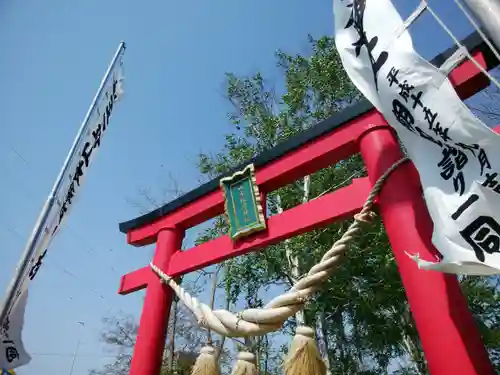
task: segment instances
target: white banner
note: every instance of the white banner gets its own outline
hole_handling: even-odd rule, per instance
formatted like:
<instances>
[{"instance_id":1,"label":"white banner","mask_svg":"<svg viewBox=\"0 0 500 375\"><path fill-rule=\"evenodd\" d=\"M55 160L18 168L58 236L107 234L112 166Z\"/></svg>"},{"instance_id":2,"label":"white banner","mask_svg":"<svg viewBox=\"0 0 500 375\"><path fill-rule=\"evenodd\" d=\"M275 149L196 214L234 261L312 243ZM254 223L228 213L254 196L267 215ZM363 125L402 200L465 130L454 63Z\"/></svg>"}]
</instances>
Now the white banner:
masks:
<instances>
[{"instance_id":1,"label":"white banner","mask_svg":"<svg viewBox=\"0 0 500 375\"><path fill-rule=\"evenodd\" d=\"M334 0L336 44L345 69L355 85L383 115L388 122L397 132L419 173L427 206L434 224L432 242L443 256L439 263L434 259L420 260L417 253L414 257L420 268L437 270L450 273L483 275L500 273L500 141L500 137L475 117L458 97L447 77L449 72L456 62L456 56L439 68L433 66L414 51L411 38L405 27L425 8L425 3L404 23L390 0ZM411 253L411 243L407 251Z\"/></svg>"},{"instance_id":2,"label":"white banner","mask_svg":"<svg viewBox=\"0 0 500 375\"><path fill-rule=\"evenodd\" d=\"M57 234L68 215L69 211L72 207L83 182L86 171L101 145L101 140L108 127L114 106L123 92L122 85L123 80L121 55L124 53L122 49L114 66L92 111L84 129L82 136L77 145L75 152L70 160L61 184L55 193L54 202L43 225L43 232L36 244L36 251L24 276L21 287L17 290L16 299L7 318L2 327L0 334L0 368L12 369L29 363L31 358L26 351L22 339L22 333L24 318L24 313L27 301L29 284L33 281L40 269L47 254L48 249L53 239Z\"/></svg>"},{"instance_id":3,"label":"white banner","mask_svg":"<svg viewBox=\"0 0 500 375\"><path fill-rule=\"evenodd\" d=\"M31 358L25 349L22 339L22 332L24 324L25 309L26 309L28 295L28 291L26 288L17 300L6 321L5 321L0 329L1 340L0 347L0 367L11 369L24 365L30 362Z\"/></svg>"}]
</instances>

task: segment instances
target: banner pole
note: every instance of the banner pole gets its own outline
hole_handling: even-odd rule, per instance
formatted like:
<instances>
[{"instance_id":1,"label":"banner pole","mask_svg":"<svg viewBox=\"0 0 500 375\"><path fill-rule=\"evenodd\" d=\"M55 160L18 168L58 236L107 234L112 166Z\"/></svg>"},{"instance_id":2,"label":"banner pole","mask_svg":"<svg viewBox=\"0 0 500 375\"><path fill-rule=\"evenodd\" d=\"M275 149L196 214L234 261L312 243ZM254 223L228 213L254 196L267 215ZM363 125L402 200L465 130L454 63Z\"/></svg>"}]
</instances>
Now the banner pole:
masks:
<instances>
[{"instance_id":1,"label":"banner pole","mask_svg":"<svg viewBox=\"0 0 500 375\"><path fill-rule=\"evenodd\" d=\"M29 239L15 273L6 291L5 296L0 312L0 327L4 323L16 299L16 294L20 287L25 276L31 260L36 250L37 243L40 237L43 232L46 221L56 200L57 193L60 188L67 170L85 131L89 122L91 115L97 104L99 98L112 71L114 66L122 53L126 49L125 44L122 40L119 45L117 50L105 74L82 123L52 189L47 200L44 205Z\"/></svg>"}]
</instances>

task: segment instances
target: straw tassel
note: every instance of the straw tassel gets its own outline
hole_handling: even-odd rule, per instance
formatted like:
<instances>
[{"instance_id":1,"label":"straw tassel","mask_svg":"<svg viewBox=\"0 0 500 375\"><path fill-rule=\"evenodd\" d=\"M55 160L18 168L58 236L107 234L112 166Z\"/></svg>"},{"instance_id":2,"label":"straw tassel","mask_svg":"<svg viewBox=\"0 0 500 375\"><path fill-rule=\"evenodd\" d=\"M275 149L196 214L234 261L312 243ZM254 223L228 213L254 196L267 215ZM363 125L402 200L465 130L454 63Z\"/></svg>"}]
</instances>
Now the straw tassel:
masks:
<instances>
[{"instance_id":1,"label":"straw tassel","mask_svg":"<svg viewBox=\"0 0 500 375\"><path fill-rule=\"evenodd\" d=\"M254 354L246 351L238 352L237 360L233 368L231 375L260 375L256 365L256 359Z\"/></svg>"},{"instance_id":2,"label":"straw tassel","mask_svg":"<svg viewBox=\"0 0 500 375\"><path fill-rule=\"evenodd\" d=\"M206 346L201 349L200 354L197 359L191 371L191 375L219 375L220 373L218 364L215 357L215 351L213 347L209 346Z\"/></svg>"},{"instance_id":3,"label":"straw tassel","mask_svg":"<svg viewBox=\"0 0 500 375\"><path fill-rule=\"evenodd\" d=\"M314 338L315 334L314 330L309 327L303 326L299 326L293 339L290 350L284 364L286 375L326 375L327 368L322 358Z\"/></svg>"}]
</instances>

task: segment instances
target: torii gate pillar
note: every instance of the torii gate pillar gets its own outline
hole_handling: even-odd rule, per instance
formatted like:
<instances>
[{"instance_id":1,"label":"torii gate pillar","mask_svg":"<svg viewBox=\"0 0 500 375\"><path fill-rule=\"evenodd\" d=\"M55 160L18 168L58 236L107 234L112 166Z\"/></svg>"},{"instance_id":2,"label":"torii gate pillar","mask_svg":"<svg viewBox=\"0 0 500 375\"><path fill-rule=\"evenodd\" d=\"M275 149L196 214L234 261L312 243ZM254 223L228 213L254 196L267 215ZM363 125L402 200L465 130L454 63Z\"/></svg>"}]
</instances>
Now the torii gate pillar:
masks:
<instances>
[{"instance_id":1,"label":"torii gate pillar","mask_svg":"<svg viewBox=\"0 0 500 375\"><path fill-rule=\"evenodd\" d=\"M153 375L160 374L165 344L165 339L169 318L173 294L172 289L162 282L150 271L150 278L146 292L138 333L130 370L130 374ZM167 269L172 255L181 249L184 232L176 228L166 228L160 231L158 235L153 262L163 269Z\"/></svg>"},{"instance_id":2,"label":"torii gate pillar","mask_svg":"<svg viewBox=\"0 0 500 375\"><path fill-rule=\"evenodd\" d=\"M399 270L411 310L426 358L430 374L493 375L494 371L473 317L455 276L434 271L421 271L405 252L418 253L426 260L435 260L437 252L431 242L433 225L423 199L418 173L412 163L405 163L396 169L382 186L378 199L381 215ZM388 125L370 127L359 139L360 149L372 184L396 162L403 157L392 128Z\"/></svg>"}]
</instances>

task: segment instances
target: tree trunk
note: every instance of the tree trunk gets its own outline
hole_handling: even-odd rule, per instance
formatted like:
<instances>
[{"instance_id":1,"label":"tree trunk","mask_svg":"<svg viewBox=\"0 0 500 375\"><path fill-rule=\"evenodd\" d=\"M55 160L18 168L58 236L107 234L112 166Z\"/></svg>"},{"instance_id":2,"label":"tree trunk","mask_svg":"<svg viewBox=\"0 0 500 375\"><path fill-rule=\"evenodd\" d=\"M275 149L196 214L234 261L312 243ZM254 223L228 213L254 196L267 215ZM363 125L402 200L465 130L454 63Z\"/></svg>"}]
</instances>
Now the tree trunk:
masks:
<instances>
[{"instance_id":1,"label":"tree trunk","mask_svg":"<svg viewBox=\"0 0 500 375\"><path fill-rule=\"evenodd\" d=\"M255 351L256 365L259 372L260 373L261 355L261 349L262 337L260 336L256 338L256 349Z\"/></svg>"},{"instance_id":2,"label":"tree trunk","mask_svg":"<svg viewBox=\"0 0 500 375\"><path fill-rule=\"evenodd\" d=\"M289 246L290 240L286 239L284 242L285 252L290 268L291 277L295 283L300 277L300 267L298 258L293 253ZM299 310L295 315L297 326L304 325L306 324L305 314L303 310ZM282 205L280 193L276 193L276 201L277 213L280 214L284 212ZM308 182L306 185L306 178L304 178L304 192L303 203L304 199L308 199L310 182L309 176L306 176Z\"/></svg>"},{"instance_id":3,"label":"tree trunk","mask_svg":"<svg viewBox=\"0 0 500 375\"><path fill-rule=\"evenodd\" d=\"M214 311L215 297L217 287L218 275L218 274L223 265L220 264L215 266L217 267L216 268L212 276L212 285L210 303L210 308ZM207 329L207 344L210 346L214 345L213 344L212 333L210 329Z\"/></svg>"},{"instance_id":4,"label":"tree trunk","mask_svg":"<svg viewBox=\"0 0 500 375\"><path fill-rule=\"evenodd\" d=\"M423 375L427 374L427 371L424 357L418 341L418 337L413 337L409 334L407 329L405 327L413 326L413 322L410 314L409 305L406 305L405 311L401 317L402 331L403 343L406 350L414 365L415 369L419 375Z\"/></svg>"},{"instance_id":5,"label":"tree trunk","mask_svg":"<svg viewBox=\"0 0 500 375\"><path fill-rule=\"evenodd\" d=\"M174 367L175 349L175 345L176 329L178 317L178 305L179 301L178 296L174 295L171 308L170 318L169 325L170 329L168 337L168 344L165 348L164 357L166 357L166 366L169 373L173 373ZM174 281L179 284L183 281L181 276Z\"/></svg>"},{"instance_id":6,"label":"tree trunk","mask_svg":"<svg viewBox=\"0 0 500 375\"><path fill-rule=\"evenodd\" d=\"M263 374L266 375L268 374L269 358L269 339L267 333L264 337L265 341L265 352L264 367L263 371L264 370Z\"/></svg>"},{"instance_id":7,"label":"tree trunk","mask_svg":"<svg viewBox=\"0 0 500 375\"><path fill-rule=\"evenodd\" d=\"M330 359L329 355L330 351L328 340L328 335L326 327L326 320L324 311L321 311L318 315L316 321L316 330L318 334L318 340L319 348L324 360L327 367L327 375L330 375Z\"/></svg>"},{"instance_id":8,"label":"tree trunk","mask_svg":"<svg viewBox=\"0 0 500 375\"><path fill-rule=\"evenodd\" d=\"M343 317L342 310L338 309L332 316L332 318L335 323L337 327L338 335L338 340L337 338L336 343L338 350L338 360L341 374L345 374L349 373L349 368L348 357L346 354L346 346L347 346L346 342L344 322Z\"/></svg>"},{"instance_id":9,"label":"tree trunk","mask_svg":"<svg viewBox=\"0 0 500 375\"><path fill-rule=\"evenodd\" d=\"M217 348L216 347L215 356L217 362L218 362L222 353L223 352L226 339L226 336L221 336L221 340ZM230 300L226 294L226 299L225 310L229 311L230 305ZM229 271L229 267L228 263L224 263L225 272L227 273Z\"/></svg>"},{"instance_id":10,"label":"tree trunk","mask_svg":"<svg viewBox=\"0 0 500 375\"><path fill-rule=\"evenodd\" d=\"M173 373L174 362L175 348L176 323L177 321L178 299L176 298L172 301L171 316L172 316L170 324L171 327L170 330L168 342L170 342L166 348L167 362L167 369L169 373Z\"/></svg>"}]
</instances>

